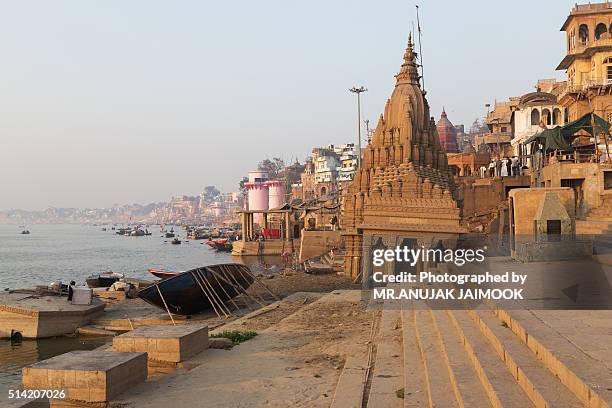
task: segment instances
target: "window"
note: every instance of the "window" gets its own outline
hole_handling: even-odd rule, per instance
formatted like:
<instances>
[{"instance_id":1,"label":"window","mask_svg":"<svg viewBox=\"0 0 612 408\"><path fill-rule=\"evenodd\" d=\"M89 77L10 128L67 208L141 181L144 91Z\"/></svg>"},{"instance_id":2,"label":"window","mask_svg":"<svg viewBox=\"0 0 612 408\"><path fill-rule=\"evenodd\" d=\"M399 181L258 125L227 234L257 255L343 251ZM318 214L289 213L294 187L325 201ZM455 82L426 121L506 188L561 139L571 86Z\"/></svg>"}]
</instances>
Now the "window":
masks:
<instances>
[{"instance_id":1,"label":"window","mask_svg":"<svg viewBox=\"0 0 612 408\"><path fill-rule=\"evenodd\" d=\"M507 132L507 128L506 126L502 126L501 129L501 133L505 133Z\"/></svg>"},{"instance_id":2,"label":"window","mask_svg":"<svg viewBox=\"0 0 612 408\"><path fill-rule=\"evenodd\" d=\"M589 34L588 27L586 24L582 24L579 28L579 35L578 33L580 44L585 46L588 42L589 38Z\"/></svg>"},{"instance_id":3,"label":"window","mask_svg":"<svg viewBox=\"0 0 612 408\"><path fill-rule=\"evenodd\" d=\"M556 108L553 111L553 125L557 125L562 123L561 113L560 109Z\"/></svg>"},{"instance_id":4,"label":"window","mask_svg":"<svg viewBox=\"0 0 612 408\"><path fill-rule=\"evenodd\" d=\"M549 109L543 109L541 119L546 125L551 125L552 121L551 120L551 114Z\"/></svg>"},{"instance_id":5,"label":"window","mask_svg":"<svg viewBox=\"0 0 612 408\"><path fill-rule=\"evenodd\" d=\"M608 80L612 80L612 65L609 65L606 67L607 71L607 78Z\"/></svg>"},{"instance_id":6,"label":"window","mask_svg":"<svg viewBox=\"0 0 612 408\"><path fill-rule=\"evenodd\" d=\"M602 23L600 23L596 26L595 33L595 39L598 40L605 34L608 32L606 24Z\"/></svg>"},{"instance_id":7,"label":"window","mask_svg":"<svg viewBox=\"0 0 612 408\"><path fill-rule=\"evenodd\" d=\"M607 190L612 189L612 171L604 171L604 189Z\"/></svg>"},{"instance_id":8,"label":"window","mask_svg":"<svg viewBox=\"0 0 612 408\"><path fill-rule=\"evenodd\" d=\"M537 109L533 109L531 113L531 125L539 125L540 121L540 114L538 110Z\"/></svg>"}]
</instances>

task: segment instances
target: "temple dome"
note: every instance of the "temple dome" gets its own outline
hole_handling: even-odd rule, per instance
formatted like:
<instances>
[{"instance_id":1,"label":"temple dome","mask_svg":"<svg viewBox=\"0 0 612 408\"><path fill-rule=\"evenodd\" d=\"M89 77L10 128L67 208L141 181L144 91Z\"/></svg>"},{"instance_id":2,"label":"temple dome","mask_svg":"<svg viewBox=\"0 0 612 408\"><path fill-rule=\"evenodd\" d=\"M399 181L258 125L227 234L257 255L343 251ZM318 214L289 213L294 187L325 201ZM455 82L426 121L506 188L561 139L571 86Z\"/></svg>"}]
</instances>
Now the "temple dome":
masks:
<instances>
[{"instance_id":1,"label":"temple dome","mask_svg":"<svg viewBox=\"0 0 612 408\"><path fill-rule=\"evenodd\" d=\"M446 113L444 109L443 110L441 116L437 124L437 129L441 145L447 153L451 153L458 152L457 141L457 132L455 128L448 118Z\"/></svg>"}]
</instances>

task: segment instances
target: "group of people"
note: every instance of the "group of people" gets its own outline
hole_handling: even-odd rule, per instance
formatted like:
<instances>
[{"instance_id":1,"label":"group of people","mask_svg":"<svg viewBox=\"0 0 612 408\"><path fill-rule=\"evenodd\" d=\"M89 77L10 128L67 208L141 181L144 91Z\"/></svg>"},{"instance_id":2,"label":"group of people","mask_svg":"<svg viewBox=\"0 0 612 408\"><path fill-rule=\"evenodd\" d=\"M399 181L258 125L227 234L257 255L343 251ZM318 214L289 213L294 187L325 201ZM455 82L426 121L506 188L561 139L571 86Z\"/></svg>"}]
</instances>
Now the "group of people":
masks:
<instances>
[{"instance_id":1,"label":"group of people","mask_svg":"<svg viewBox=\"0 0 612 408\"><path fill-rule=\"evenodd\" d=\"M487 167L481 166L480 170L480 174L481 178L498 176L503 177L512 176L516 176L520 175L521 164L518 157L514 156L511 158L507 157L501 158L497 158L497 160L492 159Z\"/></svg>"}]
</instances>

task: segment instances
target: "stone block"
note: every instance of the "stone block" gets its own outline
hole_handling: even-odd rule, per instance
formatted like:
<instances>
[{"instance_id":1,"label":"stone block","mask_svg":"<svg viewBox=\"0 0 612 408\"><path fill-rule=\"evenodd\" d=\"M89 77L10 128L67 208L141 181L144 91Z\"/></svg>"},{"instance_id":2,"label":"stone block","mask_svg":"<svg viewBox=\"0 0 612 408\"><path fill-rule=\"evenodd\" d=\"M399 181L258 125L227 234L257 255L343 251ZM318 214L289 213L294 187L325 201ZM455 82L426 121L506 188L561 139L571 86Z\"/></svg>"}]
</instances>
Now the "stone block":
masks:
<instances>
[{"instance_id":1,"label":"stone block","mask_svg":"<svg viewBox=\"0 0 612 408\"><path fill-rule=\"evenodd\" d=\"M192 356L201 352L208 348L208 327L204 325L180 325L176 326L144 326L116 337L113 340L113 349L119 351L147 352L149 359L177 363L185 360Z\"/></svg>"},{"instance_id":2,"label":"stone block","mask_svg":"<svg viewBox=\"0 0 612 408\"><path fill-rule=\"evenodd\" d=\"M25 367L22 372L22 381L24 388L43 389L59 389L66 390L66 399L93 403L105 402L147 379L147 360L146 353L136 352L90 351L74 351Z\"/></svg>"}]
</instances>

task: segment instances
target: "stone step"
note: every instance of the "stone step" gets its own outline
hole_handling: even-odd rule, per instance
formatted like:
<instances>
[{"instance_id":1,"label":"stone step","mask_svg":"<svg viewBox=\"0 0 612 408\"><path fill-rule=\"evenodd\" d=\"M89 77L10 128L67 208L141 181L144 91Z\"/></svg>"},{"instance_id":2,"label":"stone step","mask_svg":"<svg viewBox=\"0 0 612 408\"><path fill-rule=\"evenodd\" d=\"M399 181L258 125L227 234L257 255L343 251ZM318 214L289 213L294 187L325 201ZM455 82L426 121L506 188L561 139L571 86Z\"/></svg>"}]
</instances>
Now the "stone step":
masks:
<instances>
[{"instance_id":1,"label":"stone step","mask_svg":"<svg viewBox=\"0 0 612 408\"><path fill-rule=\"evenodd\" d=\"M429 407L429 400L427 390L427 386L424 374L425 369L417 341L415 323L415 310L410 307L401 309L402 333L402 347L404 379L404 408L422 408Z\"/></svg>"},{"instance_id":2,"label":"stone step","mask_svg":"<svg viewBox=\"0 0 612 408\"><path fill-rule=\"evenodd\" d=\"M461 341L449 318L447 312L442 310L431 311L431 312L442 349L452 386L457 400L460 407L491 407L488 397L468 357Z\"/></svg>"},{"instance_id":3,"label":"stone step","mask_svg":"<svg viewBox=\"0 0 612 408\"><path fill-rule=\"evenodd\" d=\"M603 253L605 254L596 254L592 256L592 259L596 261L598 263L604 265L612 266L612 254L607 254Z\"/></svg>"},{"instance_id":4,"label":"stone step","mask_svg":"<svg viewBox=\"0 0 612 408\"><path fill-rule=\"evenodd\" d=\"M587 221L604 222L608 222L612 223L612 210L608 210L610 211L594 213L593 212L589 214L586 218Z\"/></svg>"},{"instance_id":5,"label":"stone step","mask_svg":"<svg viewBox=\"0 0 612 408\"><path fill-rule=\"evenodd\" d=\"M396 310L388 308L383 308L378 335L376 339L377 344L375 361L369 393L368 402L368 407L403 407L403 402L401 395L401 391L404 386L404 382L402 370L402 341L401 318L400 310Z\"/></svg>"},{"instance_id":6,"label":"stone step","mask_svg":"<svg viewBox=\"0 0 612 408\"><path fill-rule=\"evenodd\" d=\"M612 226L611 222L596 220L577 220L576 223L576 233L601 232L607 231L611 231Z\"/></svg>"},{"instance_id":7,"label":"stone step","mask_svg":"<svg viewBox=\"0 0 612 408\"><path fill-rule=\"evenodd\" d=\"M365 377L368 363L366 358L361 358L349 357L345 362L343 369L340 375L332 401L331 408L362 408L362 400L365 384Z\"/></svg>"},{"instance_id":8,"label":"stone step","mask_svg":"<svg viewBox=\"0 0 612 408\"><path fill-rule=\"evenodd\" d=\"M493 312L486 310L468 312L479 328L482 333L489 341L518 383L537 408L557 407L562 408L578 408L583 406L573 393L562 384L557 377L544 366L529 349L513 332L503 325Z\"/></svg>"},{"instance_id":9,"label":"stone step","mask_svg":"<svg viewBox=\"0 0 612 408\"><path fill-rule=\"evenodd\" d=\"M560 334L553 335L553 329L538 318L530 311L518 310L514 311L496 310L495 314L499 319L507 324L509 328L537 357L543 364L548 369L558 378L560 382L572 392L585 407L592 408L612 407L612 371L599 361L595 359Z\"/></svg>"},{"instance_id":10,"label":"stone step","mask_svg":"<svg viewBox=\"0 0 612 408\"><path fill-rule=\"evenodd\" d=\"M480 332L478 328L467 312L462 310L454 311L449 310L448 315L462 342L469 358L483 386L491 404L495 408L523 408L534 407L534 405L518 384L492 346Z\"/></svg>"},{"instance_id":11,"label":"stone step","mask_svg":"<svg viewBox=\"0 0 612 408\"><path fill-rule=\"evenodd\" d=\"M454 381L449 375L449 371L445 359L443 351L432 315L428 309L415 310L415 320L416 336L425 370L424 371L429 399L429 406L441 408L455 408L459 406L456 397L456 390L453 386Z\"/></svg>"}]
</instances>

